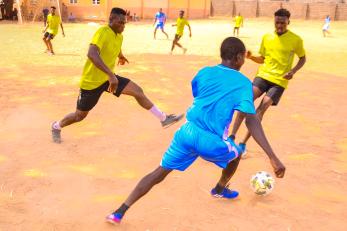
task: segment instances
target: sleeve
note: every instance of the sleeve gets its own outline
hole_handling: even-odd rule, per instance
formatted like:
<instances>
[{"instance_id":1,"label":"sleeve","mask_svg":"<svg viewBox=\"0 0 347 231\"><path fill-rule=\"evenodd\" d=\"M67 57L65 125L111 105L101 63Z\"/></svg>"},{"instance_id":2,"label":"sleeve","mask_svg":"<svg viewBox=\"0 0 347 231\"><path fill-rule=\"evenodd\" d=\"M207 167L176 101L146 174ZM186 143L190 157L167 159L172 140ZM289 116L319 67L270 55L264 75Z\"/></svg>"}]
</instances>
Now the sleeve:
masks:
<instances>
[{"instance_id":1,"label":"sleeve","mask_svg":"<svg viewBox=\"0 0 347 231\"><path fill-rule=\"evenodd\" d=\"M256 114L256 113L253 100L253 92L252 85L249 81L242 90L241 94L240 95L240 99L236 105L234 109L242 112L248 114Z\"/></svg>"},{"instance_id":2,"label":"sleeve","mask_svg":"<svg viewBox=\"0 0 347 231\"><path fill-rule=\"evenodd\" d=\"M303 40L300 38L295 48L295 53L298 57L302 57L305 56L305 50L303 44Z\"/></svg>"},{"instance_id":3,"label":"sleeve","mask_svg":"<svg viewBox=\"0 0 347 231\"><path fill-rule=\"evenodd\" d=\"M106 41L106 33L104 28L99 28L95 34L94 35L90 44L96 45L100 50L102 49Z\"/></svg>"},{"instance_id":4,"label":"sleeve","mask_svg":"<svg viewBox=\"0 0 347 231\"><path fill-rule=\"evenodd\" d=\"M259 54L264 57L265 57L265 52L266 52L264 44L265 36L263 36L259 51Z\"/></svg>"}]
</instances>

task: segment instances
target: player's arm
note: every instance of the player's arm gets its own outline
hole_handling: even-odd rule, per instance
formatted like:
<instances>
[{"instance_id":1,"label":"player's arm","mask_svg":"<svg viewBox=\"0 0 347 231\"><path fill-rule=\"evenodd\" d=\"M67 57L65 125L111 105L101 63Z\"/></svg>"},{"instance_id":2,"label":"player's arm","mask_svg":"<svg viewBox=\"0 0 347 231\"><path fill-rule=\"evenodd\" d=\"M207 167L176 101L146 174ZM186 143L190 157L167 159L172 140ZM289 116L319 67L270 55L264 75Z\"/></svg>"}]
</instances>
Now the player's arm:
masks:
<instances>
[{"instance_id":1,"label":"player's arm","mask_svg":"<svg viewBox=\"0 0 347 231\"><path fill-rule=\"evenodd\" d=\"M108 91L110 92L114 92L118 84L118 80L115 76L113 72L109 69L103 61L100 56L100 52L99 48L95 45L94 44L90 44L87 56L96 67L105 73L109 76L109 83L110 83Z\"/></svg>"},{"instance_id":2,"label":"player's arm","mask_svg":"<svg viewBox=\"0 0 347 231\"><path fill-rule=\"evenodd\" d=\"M118 65L124 65L126 61L128 64L129 62L125 56L123 55L122 51L120 51L118 57L119 61L118 59Z\"/></svg>"},{"instance_id":3,"label":"player's arm","mask_svg":"<svg viewBox=\"0 0 347 231\"><path fill-rule=\"evenodd\" d=\"M153 27L154 26L157 20L157 18L156 16L153 23Z\"/></svg>"},{"instance_id":4,"label":"player's arm","mask_svg":"<svg viewBox=\"0 0 347 231\"><path fill-rule=\"evenodd\" d=\"M60 25L62 30L62 34L65 38L65 35L63 25L61 22Z\"/></svg>"},{"instance_id":5,"label":"player's arm","mask_svg":"<svg viewBox=\"0 0 347 231\"><path fill-rule=\"evenodd\" d=\"M289 80L293 78L294 74L303 67L306 62L306 56L302 56L304 57L300 57L297 64L296 64L294 68L285 75L284 78Z\"/></svg>"},{"instance_id":6,"label":"player's arm","mask_svg":"<svg viewBox=\"0 0 347 231\"><path fill-rule=\"evenodd\" d=\"M244 113L246 118L246 125L248 129L252 136L265 152L269 158L272 166L277 177L282 178L284 175L285 171L285 167L278 158L273 151L266 137L262 127L261 123L257 117L256 114L248 114Z\"/></svg>"},{"instance_id":7,"label":"player's arm","mask_svg":"<svg viewBox=\"0 0 347 231\"><path fill-rule=\"evenodd\" d=\"M177 26L177 24L172 24L172 28L173 27Z\"/></svg>"},{"instance_id":8,"label":"player's arm","mask_svg":"<svg viewBox=\"0 0 347 231\"><path fill-rule=\"evenodd\" d=\"M49 26L49 23L47 21L46 26L42 32L45 33Z\"/></svg>"},{"instance_id":9,"label":"player's arm","mask_svg":"<svg viewBox=\"0 0 347 231\"><path fill-rule=\"evenodd\" d=\"M246 58L247 58L259 64L263 64L264 63L264 59L266 59L262 56L253 56L251 52L252 51L247 51L246 54Z\"/></svg>"},{"instance_id":10,"label":"player's arm","mask_svg":"<svg viewBox=\"0 0 347 231\"><path fill-rule=\"evenodd\" d=\"M189 24L187 24L187 25L189 29L190 35L188 36L192 37L192 35L191 28Z\"/></svg>"}]
</instances>

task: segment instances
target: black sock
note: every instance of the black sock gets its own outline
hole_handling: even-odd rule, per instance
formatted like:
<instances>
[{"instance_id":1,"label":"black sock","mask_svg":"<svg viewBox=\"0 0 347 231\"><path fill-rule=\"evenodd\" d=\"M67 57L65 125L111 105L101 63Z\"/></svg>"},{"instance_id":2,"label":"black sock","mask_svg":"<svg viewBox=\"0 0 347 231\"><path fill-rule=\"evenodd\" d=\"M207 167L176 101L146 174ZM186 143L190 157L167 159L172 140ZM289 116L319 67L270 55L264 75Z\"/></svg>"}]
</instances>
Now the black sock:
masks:
<instances>
[{"instance_id":1,"label":"black sock","mask_svg":"<svg viewBox=\"0 0 347 231\"><path fill-rule=\"evenodd\" d=\"M128 206L124 203L113 213L119 213L123 216L125 213L129 208L129 206Z\"/></svg>"},{"instance_id":2,"label":"black sock","mask_svg":"<svg viewBox=\"0 0 347 231\"><path fill-rule=\"evenodd\" d=\"M220 186L217 182L217 186L216 184L215 189L218 194L222 193L225 187L224 186Z\"/></svg>"}]
</instances>

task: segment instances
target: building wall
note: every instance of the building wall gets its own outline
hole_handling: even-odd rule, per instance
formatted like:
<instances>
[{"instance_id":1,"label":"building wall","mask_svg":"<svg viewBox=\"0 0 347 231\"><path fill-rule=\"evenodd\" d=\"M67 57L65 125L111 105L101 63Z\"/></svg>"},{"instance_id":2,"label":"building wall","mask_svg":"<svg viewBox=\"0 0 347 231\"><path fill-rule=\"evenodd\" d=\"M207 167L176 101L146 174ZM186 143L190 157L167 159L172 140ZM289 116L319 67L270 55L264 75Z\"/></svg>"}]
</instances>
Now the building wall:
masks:
<instances>
[{"instance_id":1,"label":"building wall","mask_svg":"<svg viewBox=\"0 0 347 231\"><path fill-rule=\"evenodd\" d=\"M84 19L89 19L104 20L107 18L110 11L113 7L120 7L130 12L132 16L135 13L137 17L144 18L154 18L155 13L157 12L159 8L163 8L163 12L167 14L168 18L177 18L179 10L185 10L187 18L203 18L209 16L210 10L211 0L101 0L100 5L96 6L92 4L92 0L78 0L77 4L71 4L69 0L66 4L68 7L68 11L73 13L77 18Z\"/></svg>"},{"instance_id":2,"label":"building wall","mask_svg":"<svg viewBox=\"0 0 347 231\"><path fill-rule=\"evenodd\" d=\"M242 0L244 1L236 0L212 0L212 8L213 16L235 16L239 12L246 17L272 17L275 11L280 8L284 8L288 9L291 13L291 18L304 19L323 19L326 15L330 15L333 20L347 20L347 3L338 3L342 0L295 0L283 1L279 0L275 1L263 0Z\"/></svg>"}]
</instances>

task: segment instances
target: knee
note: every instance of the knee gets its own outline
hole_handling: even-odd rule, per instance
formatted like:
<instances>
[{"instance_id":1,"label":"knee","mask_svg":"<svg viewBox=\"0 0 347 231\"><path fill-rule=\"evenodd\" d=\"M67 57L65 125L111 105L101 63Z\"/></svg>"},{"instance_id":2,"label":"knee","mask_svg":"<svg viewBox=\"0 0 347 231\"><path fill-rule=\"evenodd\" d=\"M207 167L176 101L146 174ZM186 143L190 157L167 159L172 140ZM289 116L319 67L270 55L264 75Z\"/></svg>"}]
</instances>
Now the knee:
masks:
<instances>
[{"instance_id":1,"label":"knee","mask_svg":"<svg viewBox=\"0 0 347 231\"><path fill-rule=\"evenodd\" d=\"M135 91L134 97L137 98L143 98L144 96L144 92L142 88L138 86L136 87L134 93Z\"/></svg>"}]
</instances>

